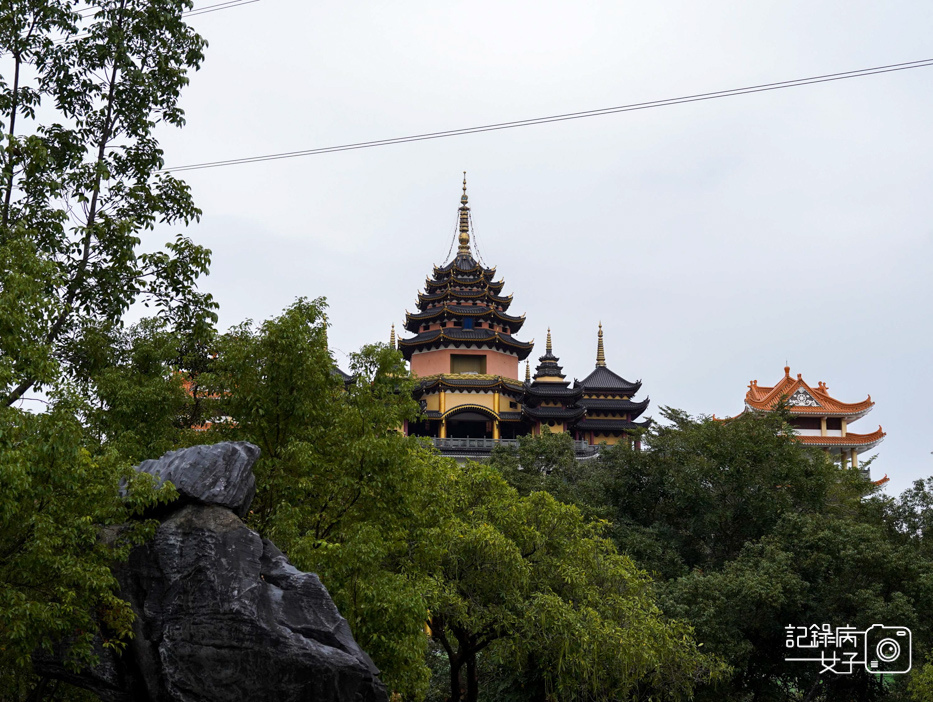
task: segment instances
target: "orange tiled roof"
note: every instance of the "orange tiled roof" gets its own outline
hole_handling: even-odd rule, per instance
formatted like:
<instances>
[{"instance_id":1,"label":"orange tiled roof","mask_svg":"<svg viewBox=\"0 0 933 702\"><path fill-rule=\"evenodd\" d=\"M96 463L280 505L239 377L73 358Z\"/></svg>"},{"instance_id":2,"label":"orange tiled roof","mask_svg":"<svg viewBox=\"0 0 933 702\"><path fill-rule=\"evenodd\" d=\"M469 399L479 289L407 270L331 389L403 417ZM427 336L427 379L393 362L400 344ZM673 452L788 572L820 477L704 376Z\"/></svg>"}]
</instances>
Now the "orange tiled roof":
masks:
<instances>
[{"instance_id":1,"label":"orange tiled roof","mask_svg":"<svg viewBox=\"0 0 933 702\"><path fill-rule=\"evenodd\" d=\"M799 435L794 438L805 444L823 446L860 446L880 442L886 435L881 426L877 430L869 434L859 434L848 432L845 437L839 436L803 436Z\"/></svg>"},{"instance_id":2,"label":"orange tiled roof","mask_svg":"<svg viewBox=\"0 0 933 702\"><path fill-rule=\"evenodd\" d=\"M855 403L846 403L838 400L829 395L827 385L820 380L816 388L812 387L803 380L800 373L795 380L791 377L789 366L785 366L785 377L773 387L760 386L757 381L751 381L745 400L747 407L760 411L771 411L782 399L791 400L796 392L803 388L820 406L811 406L800 404L790 404L789 406L794 414L810 414L824 416L828 414L843 415L864 415L873 407L874 403L869 395L866 400Z\"/></svg>"}]
</instances>

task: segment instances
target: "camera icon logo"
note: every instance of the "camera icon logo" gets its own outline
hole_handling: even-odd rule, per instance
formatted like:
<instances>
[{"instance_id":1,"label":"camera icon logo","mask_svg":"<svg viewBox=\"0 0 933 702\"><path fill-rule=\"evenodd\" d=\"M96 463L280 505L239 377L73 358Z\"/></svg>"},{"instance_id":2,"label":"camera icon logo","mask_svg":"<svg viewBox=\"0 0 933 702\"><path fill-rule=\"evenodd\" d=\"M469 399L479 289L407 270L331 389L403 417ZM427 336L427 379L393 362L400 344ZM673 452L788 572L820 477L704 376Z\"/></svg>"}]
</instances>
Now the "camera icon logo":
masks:
<instances>
[{"instance_id":1,"label":"camera icon logo","mask_svg":"<svg viewBox=\"0 0 933 702\"><path fill-rule=\"evenodd\" d=\"M905 627L892 627L876 624L865 630L865 652L864 663L867 671L873 673L887 673L900 674L910 672L912 665L911 631Z\"/></svg>"}]
</instances>

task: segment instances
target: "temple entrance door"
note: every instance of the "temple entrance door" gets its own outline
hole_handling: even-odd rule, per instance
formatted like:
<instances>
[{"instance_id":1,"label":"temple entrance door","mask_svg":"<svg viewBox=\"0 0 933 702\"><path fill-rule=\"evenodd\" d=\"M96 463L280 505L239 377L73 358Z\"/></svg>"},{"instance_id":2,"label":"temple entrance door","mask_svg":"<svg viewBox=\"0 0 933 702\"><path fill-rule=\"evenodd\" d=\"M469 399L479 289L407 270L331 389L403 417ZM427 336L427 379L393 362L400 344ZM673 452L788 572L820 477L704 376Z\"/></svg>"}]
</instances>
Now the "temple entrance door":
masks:
<instances>
[{"instance_id":1,"label":"temple entrance door","mask_svg":"<svg viewBox=\"0 0 933 702\"><path fill-rule=\"evenodd\" d=\"M465 411L447 417L447 437L452 438L492 438L492 418L478 412Z\"/></svg>"}]
</instances>

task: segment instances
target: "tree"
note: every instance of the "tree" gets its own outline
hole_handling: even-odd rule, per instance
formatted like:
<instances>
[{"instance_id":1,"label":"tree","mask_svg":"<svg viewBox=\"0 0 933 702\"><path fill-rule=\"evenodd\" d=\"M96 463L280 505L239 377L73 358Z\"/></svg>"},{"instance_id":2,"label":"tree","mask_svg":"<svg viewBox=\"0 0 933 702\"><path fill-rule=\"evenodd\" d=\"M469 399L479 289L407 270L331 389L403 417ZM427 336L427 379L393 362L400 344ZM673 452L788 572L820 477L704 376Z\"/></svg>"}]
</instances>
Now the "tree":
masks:
<instances>
[{"instance_id":1,"label":"tree","mask_svg":"<svg viewBox=\"0 0 933 702\"><path fill-rule=\"evenodd\" d=\"M636 561L667 578L680 576L695 568L715 569L736 558L747 543L771 533L785 513L822 511L837 497L863 495L871 486L858 474L839 470L820 452L796 442L781 413L762 415L746 414L730 421L696 420L677 410L662 407L662 413L672 424L653 426L646 438L649 450L641 452L617 446L603 452L600 459L612 476L607 495L613 507L614 536L622 549L635 557Z\"/></svg>"},{"instance_id":2,"label":"tree","mask_svg":"<svg viewBox=\"0 0 933 702\"><path fill-rule=\"evenodd\" d=\"M204 433L196 430L209 418L213 403L191 379L200 377L209 367L198 358L194 369L188 361L185 347L193 335L170 328L166 319L148 318L129 328L113 327L103 329L87 325L69 360L82 381L76 384L82 399L81 416L90 436L96 439L95 454L110 449L133 463L161 455L167 451L204 442Z\"/></svg>"},{"instance_id":3,"label":"tree","mask_svg":"<svg viewBox=\"0 0 933 702\"><path fill-rule=\"evenodd\" d=\"M692 625L707 651L722 656L734 672L716 685L699 685L698 700L903 700L905 679L896 676L893 682L865 672L842 676L823 675L802 663L785 663L785 626L828 623L866 628L877 623L909 627L913 632L915 660L920 660L930 646L929 620L933 609L933 562L924 539L932 514L929 486L920 482L897 501L872 496L875 487L857 471L845 470L795 441L781 414L743 416L729 421L690 418L682 412L664 409L669 425L655 425L647 435L648 451L640 452L617 446L603 451L593 475L581 482L599 485L599 490L567 492L577 500L605 500L612 536L622 551L656 574L662 610ZM914 685L920 690L925 679L921 673Z\"/></svg>"},{"instance_id":4,"label":"tree","mask_svg":"<svg viewBox=\"0 0 933 702\"><path fill-rule=\"evenodd\" d=\"M431 482L439 475L432 469L438 459L398 431L406 419L414 419L418 408L411 395L412 383L399 353L383 345L368 346L351 356L352 381L347 382L336 366L327 347L325 302L299 300L279 317L256 326L247 321L219 338L213 373L200 379L219 399L216 413L230 420L214 423L210 433L218 437L244 439L259 445L262 454L254 469L258 484L249 523L283 549L297 567L318 572L361 645L383 670L387 685L411 697L426 684L424 620L428 613L421 583L403 569L411 531L432 521Z\"/></svg>"},{"instance_id":5,"label":"tree","mask_svg":"<svg viewBox=\"0 0 933 702\"><path fill-rule=\"evenodd\" d=\"M602 534L605 524L587 523L575 506L561 504L545 491L520 497L494 469L476 464L456 470L446 488L452 502L452 520L429 542L428 557L419 565L438 582L431 600L430 631L447 655L451 701L476 702L479 696L478 657L488 649L491 661L506 662L533 684L527 693L560 700L613 700L650 692L656 700L689 698L697 681L717 678L724 671L721 663L700 653L687 625L666 619L655 602L649 579Z\"/></svg>"},{"instance_id":6,"label":"tree","mask_svg":"<svg viewBox=\"0 0 933 702\"><path fill-rule=\"evenodd\" d=\"M493 643L496 657L523 659L530 651L562 673L540 679L569 698L594 689L606 700L613 692L648 683L683 693L714 664L698 654L685 627L667 622L653 604L646 579L571 508L540 492L523 499L490 468L458 466L398 430L418 414L412 395L413 383L398 352L383 345L368 346L350 357L351 380L339 374L327 348L325 302L300 300L279 317L257 326L247 322L219 338L213 372L200 380L219 398L217 414L230 419L211 426L214 435L254 441L263 452L256 465L257 491L250 522L284 549L296 566L317 572L363 648L374 658L390 688L413 700L423 697L428 676L426 623L436 639L448 642L452 693L463 680L468 700L477 700L477 656Z\"/></svg>"},{"instance_id":7,"label":"tree","mask_svg":"<svg viewBox=\"0 0 933 702\"><path fill-rule=\"evenodd\" d=\"M175 495L170 484L155 492L148 476L138 475L113 453L92 457L84 446L85 435L68 398L59 398L46 414L30 414L11 408L0 408L0 698L17 700L32 680L30 662L33 651L64 642L71 664L76 667L93 660L96 645L121 648L131 634L132 615L129 605L117 596L117 583L109 568L113 561L127 558L130 547L152 533L153 524L145 521L101 539L101 530L122 524L148 506ZM116 490L121 477L126 483L127 496L122 499Z\"/></svg>"},{"instance_id":8,"label":"tree","mask_svg":"<svg viewBox=\"0 0 933 702\"><path fill-rule=\"evenodd\" d=\"M518 446L499 446L494 449L489 463L524 497L536 491L546 491L563 503L575 505L587 519L607 519L613 514L607 491L614 475L609 463L595 459L577 460L571 436L565 433L545 433L539 436L526 436L521 438Z\"/></svg>"},{"instance_id":9,"label":"tree","mask_svg":"<svg viewBox=\"0 0 933 702\"><path fill-rule=\"evenodd\" d=\"M63 348L81 338L86 327L116 325L131 304L145 294L171 322L193 329L213 319L213 301L195 290L196 279L208 270L209 252L180 236L162 252L140 254L138 233L159 223L187 223L200 216L184 183L162 171L163 154L153 133L159 122L181 127L185 119L177 102L190 70L199 68L206 42L182 21L182 12L192 6L190 0L100 0L90 12L79 12L70 0L10 0L0 18L0 50L12 68L0 81L0 306L4 312L0 337L0 399L9 406L31 388L49 385L70 368Z\"/></svg>"},{"instance_id":10,"label":"tree","mask_svg":"<svg viewBox=\"0 0 933 702\"><path fill-rule=\"evenodd\" d=\"M877 623L911 628L915 655L925 650L928 639L933 563L917 557L910 549L889 541L880 525L826 514L785 516L774 533L746 547L740 556L720 571L707 573L697 571L670 583L663 598L669 611L692 622L711 650L722 653L740 672L730 683L731 692L715 691L708 699L776 696L794 688L807 700L885 700L890 687L883 678L860 669L849 675L821 675L819 667L785 661L784 626L831 623L864 630Z\"/></svg>"}]
</instances>

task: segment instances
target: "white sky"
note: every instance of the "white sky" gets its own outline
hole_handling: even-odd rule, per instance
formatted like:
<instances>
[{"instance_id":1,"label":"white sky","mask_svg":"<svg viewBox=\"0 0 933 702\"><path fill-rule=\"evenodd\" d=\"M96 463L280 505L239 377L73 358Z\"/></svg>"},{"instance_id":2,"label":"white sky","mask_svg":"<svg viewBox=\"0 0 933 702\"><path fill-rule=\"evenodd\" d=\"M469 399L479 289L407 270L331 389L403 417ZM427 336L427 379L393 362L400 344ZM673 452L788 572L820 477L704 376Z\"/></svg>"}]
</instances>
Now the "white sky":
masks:
<instances>
[{"instance_id":1,"label":"white sky","mask_svg":"<svg viewBox=\"0 0 933 702\"><path fill-rule=\"evenodd\" d=\"M654 417L660 404L718 416L739 413L750 378L770 386L782 377L785 360L811 384L824 379L837 399L857 402L870 393L877 407L851 428L868 433L881 424L888 433L872 471L876 478L888 473L892 495L933 473L931 335L933 235L933 67L867 78L474 136L185 173L205 217L186 233L213 250L212 274L204 286L220 301L222 326L274 316L299 296L329 298L332 346L343 353L388 338L390 323L399 328L433 264L442 264L455 227L462 171L467 170L474 222L485 262L497 267L514 299L511 311L528 315L520 339L538 341L532 359L541 355L547 326L568 376L582 378L594 367L597 323L603 321L609 368L631 380L642 378ZM890 0L830 2L412 2L374 3L264 1L190 20L210 41L206 62L183 96L189 124L161 135L169 166L376 139L589 109L928 58L933 3Z\"/></svg>"}]
</instances>

